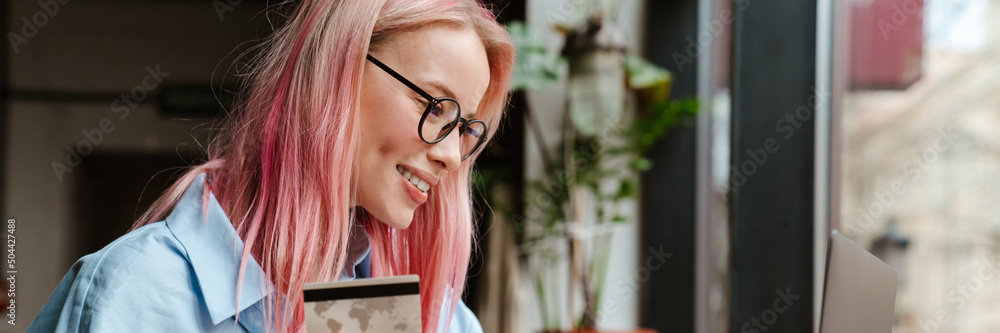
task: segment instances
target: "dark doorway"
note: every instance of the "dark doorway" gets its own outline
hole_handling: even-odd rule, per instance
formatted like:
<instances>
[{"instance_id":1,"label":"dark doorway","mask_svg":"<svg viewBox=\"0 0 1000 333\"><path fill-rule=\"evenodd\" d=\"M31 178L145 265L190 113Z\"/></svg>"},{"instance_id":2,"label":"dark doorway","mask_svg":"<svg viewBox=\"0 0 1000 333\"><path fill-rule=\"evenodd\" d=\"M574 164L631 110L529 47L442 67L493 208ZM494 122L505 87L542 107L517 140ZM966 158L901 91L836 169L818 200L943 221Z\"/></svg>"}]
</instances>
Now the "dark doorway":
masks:
<instances>
[{"instance_id":1,"label":"dark doorway","mask_svg":"<svg viewBox=\"0 0 1000 333\"><path fill-rule=\"evenodd\" d=\"M78 257L95 252L126 233L133 223L176 179L188 164L176 153L96 153L87 157L77 171L74 195L76 206L75 252L72 257Z\"/></svg>"}]
</instances>

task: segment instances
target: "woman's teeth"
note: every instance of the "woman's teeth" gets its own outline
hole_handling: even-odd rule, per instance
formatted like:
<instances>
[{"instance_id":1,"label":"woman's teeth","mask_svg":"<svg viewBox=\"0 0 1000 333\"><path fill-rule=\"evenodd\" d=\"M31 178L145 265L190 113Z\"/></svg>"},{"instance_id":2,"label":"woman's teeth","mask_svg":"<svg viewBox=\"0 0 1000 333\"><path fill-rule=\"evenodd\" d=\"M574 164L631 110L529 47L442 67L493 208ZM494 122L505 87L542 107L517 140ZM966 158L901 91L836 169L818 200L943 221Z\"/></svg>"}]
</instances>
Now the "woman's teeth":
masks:
<instances>
[{"instance_id":1,"label":"woman's teeth","mask_svg":"<svg viewBox=\"0 0 1000 333\"><path fill-rule=\"evenodd\" d=\"M401 174L419 189L420 191L425 192L429 189L430 185L426 182L415 175L412 174L408 171L404 170L401 166L397 166L397 171Z\"/></svg>"}]
</instances>

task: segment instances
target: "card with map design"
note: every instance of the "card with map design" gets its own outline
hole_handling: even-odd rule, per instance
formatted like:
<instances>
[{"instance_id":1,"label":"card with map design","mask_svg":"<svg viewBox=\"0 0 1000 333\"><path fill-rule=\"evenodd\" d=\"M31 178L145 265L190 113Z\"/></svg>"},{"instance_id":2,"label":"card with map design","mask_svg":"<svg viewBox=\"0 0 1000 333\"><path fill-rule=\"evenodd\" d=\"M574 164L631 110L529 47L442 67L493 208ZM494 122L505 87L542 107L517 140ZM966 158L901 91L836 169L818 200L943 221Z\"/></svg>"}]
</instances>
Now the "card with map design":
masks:
<instances>
[{"instance_id":1,"label":"card with map design","mask_svg":"<svg viewBox=\"0 0 1000 333\"><path fill-rule=\"evenodd\" d=\"M351 333L380 332L421 332L419 281L417 274L391 277L358 279L346 281L307 283L304 288L304 300L307 331L311 333L328 332Z\"/></svg>"}]
</instances>

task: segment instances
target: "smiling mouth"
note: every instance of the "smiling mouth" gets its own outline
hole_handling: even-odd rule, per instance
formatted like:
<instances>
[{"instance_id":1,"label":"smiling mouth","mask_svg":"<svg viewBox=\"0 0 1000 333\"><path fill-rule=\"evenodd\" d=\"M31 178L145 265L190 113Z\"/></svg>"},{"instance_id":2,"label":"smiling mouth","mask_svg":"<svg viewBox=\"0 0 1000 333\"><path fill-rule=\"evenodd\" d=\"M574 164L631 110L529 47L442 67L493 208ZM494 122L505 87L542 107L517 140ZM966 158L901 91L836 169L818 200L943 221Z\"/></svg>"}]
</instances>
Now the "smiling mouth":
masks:
<instances>
[{"instance_id":1,"label":"smiling mouth","mask_svg":"<svg viewBox=\"0 0 1000 333\"><path fill-rule=\"evenodd\" d=\"M401 166L397 165L396 168L398 173L400 173L403 177L407 179L418 189L422 192L426 192L430 187L430 186L425 180L421 179L417 176L412 174Z\"/></svg>"}]
</instances>

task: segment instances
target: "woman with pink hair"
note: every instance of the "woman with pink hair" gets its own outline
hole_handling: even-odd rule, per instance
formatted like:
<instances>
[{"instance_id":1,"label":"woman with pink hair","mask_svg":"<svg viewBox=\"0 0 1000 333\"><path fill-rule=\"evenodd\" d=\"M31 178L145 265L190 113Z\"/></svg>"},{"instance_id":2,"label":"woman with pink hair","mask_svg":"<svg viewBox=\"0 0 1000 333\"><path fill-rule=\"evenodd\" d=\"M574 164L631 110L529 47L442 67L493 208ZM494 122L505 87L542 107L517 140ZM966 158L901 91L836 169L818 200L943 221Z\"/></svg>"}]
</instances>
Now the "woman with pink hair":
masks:
<instances>
[{"instance_id":1,"label":"woman with pink hair","mask_svg":"<svg viewBox=\"0 0 1000 333\"><path fill-rule=\"evenodd\" d=\"M262 54L255 58L237 108L227 116L222 132L208 148L208 161L187 171L135 224L131 231L97 252L84 256L73 265L27 331L32 332L157 332L304 331L303 284L310 282L415 274L420 276L422 332L482 330L475 317L461 301L473 239L473 215L470 181L473 163L496 132L507 102L508 86L515 59L510 38L491 12L473 0L303 0L265 45Z\"/></svg>"}]
</instances>

